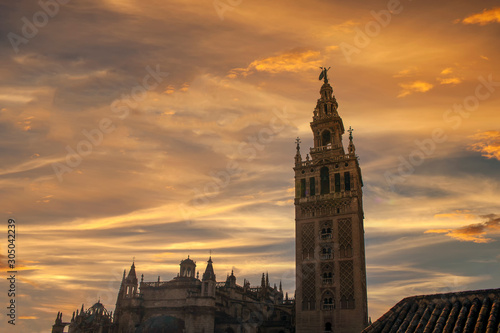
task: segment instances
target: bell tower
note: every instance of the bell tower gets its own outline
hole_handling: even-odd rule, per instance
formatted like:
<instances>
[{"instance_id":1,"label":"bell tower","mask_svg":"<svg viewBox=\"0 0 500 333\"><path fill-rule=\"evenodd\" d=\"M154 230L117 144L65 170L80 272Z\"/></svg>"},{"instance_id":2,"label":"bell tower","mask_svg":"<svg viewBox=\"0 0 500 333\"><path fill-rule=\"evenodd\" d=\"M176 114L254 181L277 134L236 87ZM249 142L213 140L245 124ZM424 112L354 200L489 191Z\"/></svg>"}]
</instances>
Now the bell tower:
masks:
<instances>
[{"instance_id":1,"label":"bell tower","mask_svg":"<svg viewBox=\"0 0 500 333\"><path fill-rule=\"evenodd\" d=\"M359 333L368 325L364 237L362 195L362 176L355 150L351 128L349 132L349 142L347 155L344 149L342 139L345 132L343 122L337 111L338 105L327 77L328 69L323 68L319 79L323 82L310 125L313 133L314 145L303 161L300 150L300 141L297 137L297 150L295 158L296 257L296 332L326 332Z\"/></svg>"}]
</instances>

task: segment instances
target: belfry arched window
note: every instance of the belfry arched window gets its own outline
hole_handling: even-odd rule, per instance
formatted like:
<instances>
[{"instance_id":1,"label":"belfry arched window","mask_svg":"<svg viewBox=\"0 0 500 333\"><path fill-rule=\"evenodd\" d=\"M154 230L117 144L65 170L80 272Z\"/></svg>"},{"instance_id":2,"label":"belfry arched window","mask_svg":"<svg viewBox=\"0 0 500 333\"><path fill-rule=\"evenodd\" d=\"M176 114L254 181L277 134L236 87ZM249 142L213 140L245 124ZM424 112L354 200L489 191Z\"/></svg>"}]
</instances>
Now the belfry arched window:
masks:
<instances>
[{"instance_id":1,"label":"belfry arched window","mask_svg":"<svg viewBox=\"0 0 500 333\"><path fill-rule=\"evenodd\" d=\"M323 246L321 250L321 259L324 260L328 260L333 258L332 248L329 246Z\"/></svg>"},{"instance_id":2,"label":"belfry arched window","mask_svg":"<svg viewBox=\"0 0 500 333\"><path fill-rule=\"evenodd\" d=\"M331 132L328 130L324 130L322 133L322 146L327 146L325 145L331 144Z\"/></svg>"},{"instance_id":3,"label":"belfry arched window","mask_svg":"<svg viewBox=\"0 0 500 333\"><path fill-rule=\"evenodd\" d=\"M321 190L321 194L326 194L330 193L330 182L329 171L328 167L324 166L326 167L321 168L320 173Z\"/></svg>"},{"instance_id":4,"label":"belfry arched window","mask_svg":"<svg viewBox=\"0 0 500 333\"><path fill-rule=\"evenodd\" d=\"M322 309L325 310L331 310L335 307L333 294L329 291L327 291L323 294L322 301Z\"/></svg>"}]
</instances>

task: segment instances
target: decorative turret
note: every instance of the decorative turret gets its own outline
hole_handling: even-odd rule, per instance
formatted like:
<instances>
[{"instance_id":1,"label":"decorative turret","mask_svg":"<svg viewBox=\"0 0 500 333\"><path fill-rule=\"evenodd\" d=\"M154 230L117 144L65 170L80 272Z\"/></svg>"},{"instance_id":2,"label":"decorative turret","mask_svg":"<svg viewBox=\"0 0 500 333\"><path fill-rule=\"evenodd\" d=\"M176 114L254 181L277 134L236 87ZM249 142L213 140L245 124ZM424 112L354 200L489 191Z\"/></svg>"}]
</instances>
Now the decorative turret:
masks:
<instances>
[{"instance_id":1,"label":"decorative turret","mask_svg":"<svg viewBox=\"0 0 500 333\"><path fill-rule=\"evenodd\" d=\"M302 159L300 151L300 142L301 142L299 137L297 137L296 140L296 147L295 164L296 166L300 166L302 162Z\"/></svg>"},{"instance_id":2,"label":"decorative turret","mask_svg":"<svg viewBox=\"0 0 500 333\"><path fill-rule=\"evenodd\" d=\"M262 274L261 282L260 295L259 295L261 299L266 299L268 294L268 288L269 284L268 275L267 278L265 273Z\"/></svg>"},{"instance_id":3,"label":"decorative turret","mask_svg":"<svg viewBox=\"0 0 500 333\"><path fill-rule=\"evenodd\" d=\"M91 307L85 311L82 304L82 309L78 312L74 313L73 317L69 326L68 332L111 332L113 321L113 314L105 309L104 305L99 301Z\"/></svg>"},{"instance_id":4,"label":"decorative turret","mask_svg":"<svg viewBox=\"0 0 500 333\"><path fill-rule=\"evenodd\" d=\"M216 277L213 269L211 256L210 256L208 261L207 262L207 266L202 279L202 296L215 297L216 279Z\"/></svg>"},{"instance_id":5,"label":"decorative turret","mask_svg":"<svg viewBox=\"0 0 500 333\"><path fill-rule=\"evenodd\" d=\"M122 281L123 289L123 297L126 298L130 298L135 297L133 296L137 294L138 284L138 280L136 274L135 267L135 263L133 260L128 276Z\"/></svg>"},{"instance_id":6,"label":"decorative turret","mask_svg":"<svg viewBox=\"0 0 500 333\"><path fill-rule=\"evenodd\" d=\"M179 277L184 278L195 278L196 266L196 264L193 260L189 259L189 254L187 259L181 261L180 266L180 272Z\"/></svg>"},{"instance_id":7,"label":"decorative turret","mask_svg":"<svg viewBox=\"0 0 500 333\"><path fill-rule=\"evenodd\" d=\"M342 120L337 112L338 105L331 86L328 82L326 68L323 69L319 79L324 78L324 83L320 90L320 95L313 113L313 120L310 124L313 134L314 142L314 146L311 150L311 157L313 160L317 159L326 151L330 151L336 154L344 155L344 150L342 144L342 136L344 133L344 128Z\"/></svg>"},{"instance_id":8,"label":"decorative turret","mask_svg":"<svg viewBox=\"0 0 500 333\"><path fill-rule=\"evenodd\" d=\"M228 275L226 282L226 286L230 288L235 288L236 286L236 277L234 276L234 272L232 269L231 274L232 275Z\"/></svg>"},{"instance_id":9,"label":"decorative turret","mask_svg":"<svg viewBox=\"0 0 500 333\"><path fill-rule=\"evenodd\" d=\"M138 280L137 279L135 268L135 262L132 263L131 268L128 275L126 279L126 282L132 284L137 284Z\"/></svg>"},{"instance_id":10,"label":"decorative turret","mask_svg":"<svg viewBox=\"0 0 500 333\"><path fill-rule=\"evenodd\" d=\"M54 325L52 327L52 333L63 333L66 325L62 321L62 312L58 312L56 318Z\"/></svg>"},{"instance_id":11,"label":"decorative turret","mask_svg":"<svg viewBox=\"0 0 500 333\"><path fill-rule=\"evenodd\" d=\"M214 273L211 256L210 256L208 261L207 262L207 266L204 274L203 275L203 281L211 280L214 281L216 280L216 277Z\"/></svg>"},{"instance_id":12,"label":"decorative turret","mask_svg":"<svg viewBox=\"0 0 500 333\"><path fill-rule=\"evenodd\" d=\"M353 138L352 134L353 130L350 126L348 131L349 133L349 140L348 153L354 155L355 155L355 147L353 142Z\"/></svg>"}]
</instances>

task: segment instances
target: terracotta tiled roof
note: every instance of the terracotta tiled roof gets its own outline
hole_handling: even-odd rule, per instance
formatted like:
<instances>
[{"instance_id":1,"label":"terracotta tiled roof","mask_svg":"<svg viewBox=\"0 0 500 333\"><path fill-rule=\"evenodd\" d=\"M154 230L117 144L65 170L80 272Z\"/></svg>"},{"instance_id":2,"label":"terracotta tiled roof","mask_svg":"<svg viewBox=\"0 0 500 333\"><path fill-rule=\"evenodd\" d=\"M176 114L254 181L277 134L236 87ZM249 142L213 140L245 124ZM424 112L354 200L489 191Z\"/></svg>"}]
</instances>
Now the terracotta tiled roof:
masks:
<instances>
[{"instance_id":1,"label":"terracotta tiled roof","mask_svg":"<svg viewBox=\"0 0 500 333\"><path fill-rule=\"evenodd\" d=\"M402 300L371 325L365 329L362 333L441 333L500 333L500 289L482 290L408 297Z\"/></svg>"}]
</instances>

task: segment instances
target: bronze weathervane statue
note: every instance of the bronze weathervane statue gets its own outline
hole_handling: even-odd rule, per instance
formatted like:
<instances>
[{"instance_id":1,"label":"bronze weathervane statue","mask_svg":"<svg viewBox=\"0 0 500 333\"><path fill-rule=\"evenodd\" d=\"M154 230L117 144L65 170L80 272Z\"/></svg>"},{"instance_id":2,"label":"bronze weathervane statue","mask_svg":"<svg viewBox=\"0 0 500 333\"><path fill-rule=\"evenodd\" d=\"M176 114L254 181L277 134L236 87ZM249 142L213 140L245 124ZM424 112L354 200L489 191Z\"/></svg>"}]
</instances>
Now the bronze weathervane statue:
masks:
<instances>
[{"instance_id":1,"label":"bronze weathervane statue","mask_svg":"<svg viewBox=\"0 0 500 333\"><path fill-rule=\"evenodd\" d=\"M331 67L325 68L327 67L319 67L322 69L321 73L319 77L319 80L324 79L324 83L328 83L327 72Z\"/></svg>"}]
</instances>

